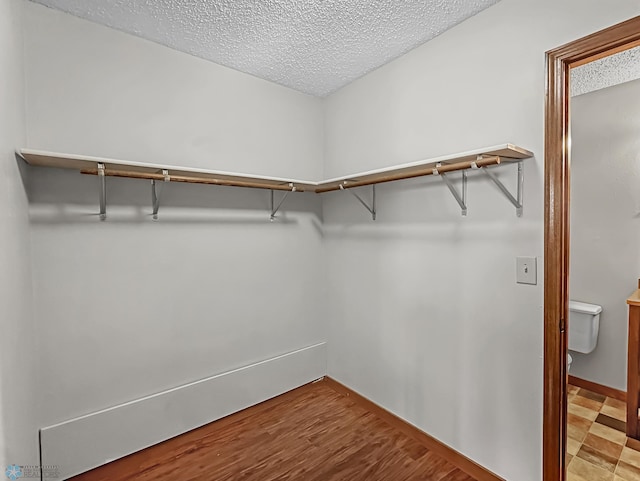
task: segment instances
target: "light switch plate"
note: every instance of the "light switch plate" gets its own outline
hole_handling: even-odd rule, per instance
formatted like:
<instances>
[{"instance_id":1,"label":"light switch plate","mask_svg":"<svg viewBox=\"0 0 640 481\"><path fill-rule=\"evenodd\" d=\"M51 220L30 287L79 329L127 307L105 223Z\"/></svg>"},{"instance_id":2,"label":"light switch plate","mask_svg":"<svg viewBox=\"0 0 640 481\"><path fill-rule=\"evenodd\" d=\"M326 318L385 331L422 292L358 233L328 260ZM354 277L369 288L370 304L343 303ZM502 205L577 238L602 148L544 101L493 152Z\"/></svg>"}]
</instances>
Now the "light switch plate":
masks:
<instances>
[{"instance_id":1,"label":"light switch plate","mask_svg":"<svg viewBox=\"0 0 640 481\"><path fill-rule=\"evenodd\" d=\"M537 285L537 257L516 257L516 279L517 283L528 284Z\"/></svg>"}]
</instances>

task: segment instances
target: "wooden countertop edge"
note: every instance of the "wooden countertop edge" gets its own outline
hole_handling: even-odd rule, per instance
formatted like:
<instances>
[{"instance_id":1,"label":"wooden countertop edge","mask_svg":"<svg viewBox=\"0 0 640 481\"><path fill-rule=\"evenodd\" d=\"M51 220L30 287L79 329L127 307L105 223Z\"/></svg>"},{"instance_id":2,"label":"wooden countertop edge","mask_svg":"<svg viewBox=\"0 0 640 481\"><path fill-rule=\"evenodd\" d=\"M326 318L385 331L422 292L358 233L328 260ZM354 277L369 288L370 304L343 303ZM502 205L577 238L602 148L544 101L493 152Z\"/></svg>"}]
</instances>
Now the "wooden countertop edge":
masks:
<instances>
[{"instance_id":1,"label":"wooden countertop edge","mask_svg":"<svg viewBox=\"0 0 640 481\"><path fill-rule=\"evenodd\" d=\"M635 306L640 307L640 289L637 289L627 300L627 304L631 306Z\"/></svg>"}]
</instances>

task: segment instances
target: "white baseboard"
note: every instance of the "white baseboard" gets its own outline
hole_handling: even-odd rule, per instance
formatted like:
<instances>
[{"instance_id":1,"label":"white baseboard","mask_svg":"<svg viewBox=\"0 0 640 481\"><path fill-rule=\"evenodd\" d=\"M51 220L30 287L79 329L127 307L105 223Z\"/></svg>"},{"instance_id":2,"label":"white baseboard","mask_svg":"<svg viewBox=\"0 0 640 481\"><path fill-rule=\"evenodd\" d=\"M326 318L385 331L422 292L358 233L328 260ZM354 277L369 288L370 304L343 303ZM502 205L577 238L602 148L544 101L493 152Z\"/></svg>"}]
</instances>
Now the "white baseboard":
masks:
<instances>
[{"instance_id":1,"label":"white baseboard","mask_svg":"<svg viewBox=\"0 0 640 481\"><path fill-rule=\"evenodd\" d=\"M41 456L43 466L58 466L60 477L44 479L54 481L71 477L143 449L279 395L326 375L326 343L321 343L172 389L41 429Z\"/></svg>"}]
</instances>

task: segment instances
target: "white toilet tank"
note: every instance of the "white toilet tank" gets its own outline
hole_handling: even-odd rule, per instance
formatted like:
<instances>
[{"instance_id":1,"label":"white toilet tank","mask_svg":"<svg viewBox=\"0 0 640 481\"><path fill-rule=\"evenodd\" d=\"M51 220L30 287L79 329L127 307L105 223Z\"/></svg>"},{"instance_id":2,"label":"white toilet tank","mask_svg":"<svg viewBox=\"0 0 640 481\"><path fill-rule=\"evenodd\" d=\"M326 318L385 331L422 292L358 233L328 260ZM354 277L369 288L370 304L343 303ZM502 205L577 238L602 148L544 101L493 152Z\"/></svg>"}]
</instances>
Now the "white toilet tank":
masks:
<instances>
[{"instance_id":1,"label":"white toilet tank","mask_svg":"<svg viewBox=\"0 0 640 481\"><path fill-rule=\"evenodd\" d=\"M599 330L600 313L602 312L602 306L571 300L569 302L569 337L568 341L570 350L582 353L590 353L595 349Z\"/></svg>"}]
</instances>

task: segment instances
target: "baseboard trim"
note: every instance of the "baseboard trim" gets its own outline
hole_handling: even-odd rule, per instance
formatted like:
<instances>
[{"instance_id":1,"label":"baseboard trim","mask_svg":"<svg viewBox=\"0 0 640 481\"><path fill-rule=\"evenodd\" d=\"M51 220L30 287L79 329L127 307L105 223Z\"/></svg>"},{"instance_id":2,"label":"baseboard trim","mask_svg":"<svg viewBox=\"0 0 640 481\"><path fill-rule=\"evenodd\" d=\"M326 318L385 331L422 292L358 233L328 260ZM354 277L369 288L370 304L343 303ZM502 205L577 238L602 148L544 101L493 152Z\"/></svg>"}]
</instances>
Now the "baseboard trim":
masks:
<instances>
[{"instance_id":1,"label":"baseboard trim","mask_svg":"<svg viewBox=\"0 0 640 481\"><path fill-rule=\"evenodd\" d=\"M418 442L430 450L456 466L467 474L473 477L478 481L505 481L505 480L452 448L414 426L401 418L390 412L339 382L329 377L325 377L324 380L331 388L340 393L351 398L355 402L359 404L364 408L372 412L392 426Z\"/></svg>"},{"instance_id":2,"label":"baseboard trim","mask_svg":"<svg viewBox=\"0 0 640 481\"><path fill-rule=\"evenodd\" d=\"M322 377L326 374L326 343L321 343L304 348L126 403L40 429L42 464L59 466L60 477L48 478L43 481L56 481L69 478L121 458L278 396Z\"/></svg>"},{"instance_id":3,"label":"baseboard trim","mask_svg":"<svg viewBox=\"0 0 640 481\"><path fill-rule=\"evenodd\" d=\"M626 402L627 398L627 392L590 381L575 377L576 376L568 375L568 383L577 387L583 388L598 394L604 395L621 401Z\"/></svg>"}]
</instances>

